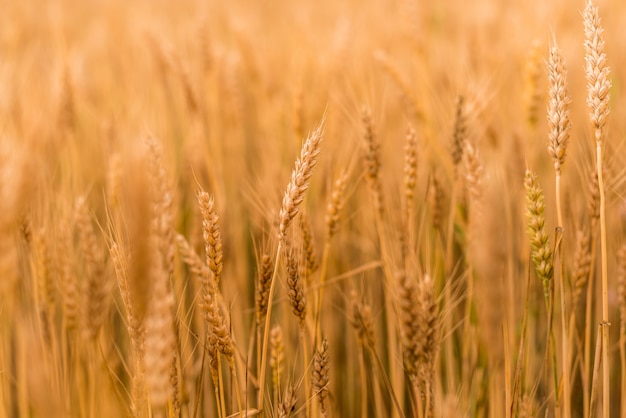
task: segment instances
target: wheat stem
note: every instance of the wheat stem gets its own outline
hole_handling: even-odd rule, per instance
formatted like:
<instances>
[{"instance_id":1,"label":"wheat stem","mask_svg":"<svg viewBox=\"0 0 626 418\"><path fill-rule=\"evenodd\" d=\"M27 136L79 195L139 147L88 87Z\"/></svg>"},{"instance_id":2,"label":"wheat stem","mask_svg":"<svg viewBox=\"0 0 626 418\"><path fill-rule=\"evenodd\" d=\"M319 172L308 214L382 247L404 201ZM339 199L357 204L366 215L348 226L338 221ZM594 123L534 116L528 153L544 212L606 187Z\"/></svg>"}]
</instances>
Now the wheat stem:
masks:
<instances>
[{"instance_id":1,"label":"wheat stem","mask_svg":"<svg viewBox=\"0 0 626 418\"><path fill-rule=\"evenodd\" d=\"M271 320L271 316L273 305L273 296L277 279L277 274L282 248L282 242L279 242L275 259L274 270L272 275L268 299L267 313L266 313L264 329L263 340L260 350L262 351L261 366L259 373L259 395L258 400L259 405L258 407L262 412L264 409L263 403L264 399L264 394L265 374L267 363L267 358L269 335Z\"/></svg>"}]
</instances>

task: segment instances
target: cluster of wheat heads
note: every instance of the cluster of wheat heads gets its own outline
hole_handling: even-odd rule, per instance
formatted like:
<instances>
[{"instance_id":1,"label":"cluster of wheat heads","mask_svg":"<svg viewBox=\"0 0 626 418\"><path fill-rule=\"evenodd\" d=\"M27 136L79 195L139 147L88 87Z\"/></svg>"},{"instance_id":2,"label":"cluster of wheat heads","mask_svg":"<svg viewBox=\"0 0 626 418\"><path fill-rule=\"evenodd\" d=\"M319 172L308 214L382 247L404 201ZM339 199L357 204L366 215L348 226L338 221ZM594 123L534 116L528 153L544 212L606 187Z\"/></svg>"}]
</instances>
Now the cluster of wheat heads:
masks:
<instances>
[{"instance_id":1,"label":"cluster of wheat heads","mask_svg":"<svg viewBox=\"0 0 626 418\"><path fill-rule=\"evenodd\" d=\"M0 417L99 416L166 417L545 417L626 416L626 261L621 144L626 118L621 91L619 20L626 10L617 0L582 4L482 0L461 7L456 0L435 2L330 1L276 1L275 7L255 1L101 2L58 1L40 10L35 1L0 2L0 189Z\"/></svg>"}]
</instances>

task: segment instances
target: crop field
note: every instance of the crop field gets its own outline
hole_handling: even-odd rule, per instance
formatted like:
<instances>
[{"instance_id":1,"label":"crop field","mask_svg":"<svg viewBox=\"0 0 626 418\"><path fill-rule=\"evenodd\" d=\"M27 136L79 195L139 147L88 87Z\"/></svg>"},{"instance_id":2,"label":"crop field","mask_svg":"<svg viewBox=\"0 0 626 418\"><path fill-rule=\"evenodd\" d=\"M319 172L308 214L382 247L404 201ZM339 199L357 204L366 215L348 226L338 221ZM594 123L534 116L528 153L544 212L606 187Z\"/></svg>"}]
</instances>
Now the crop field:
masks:
<instances>
[{"instance_id":1,"label":"crop field","mask_svg":"<svg viewBox=\"0 0 626 418\"><path fill-rule=\"evenodd\" d=\"M229 0L91 0L0 0L0 417L225 417L556 418L626 417L626 92L626 2L619 0L436 0Z\"/></svg>"}]
</instances>

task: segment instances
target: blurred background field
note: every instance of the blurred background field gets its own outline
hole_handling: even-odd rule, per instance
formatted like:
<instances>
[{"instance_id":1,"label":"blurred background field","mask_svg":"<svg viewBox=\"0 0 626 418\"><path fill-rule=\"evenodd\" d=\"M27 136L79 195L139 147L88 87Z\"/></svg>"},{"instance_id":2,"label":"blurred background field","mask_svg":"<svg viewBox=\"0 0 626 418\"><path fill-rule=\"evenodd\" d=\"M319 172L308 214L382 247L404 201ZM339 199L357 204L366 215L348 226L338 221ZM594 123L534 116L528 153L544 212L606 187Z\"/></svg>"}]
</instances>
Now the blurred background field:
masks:
<instances>
[{"instance_id":1,"label":"blurred background field","mask_svg":"<svg viewBox=\"0 0 626 418\"><path fill-rule=\"evenodd\" d=\"M602 411L602 378L592 396L596 335L601 318L600 259L595 144L586 99L583 2L479 0L245 1L0 1L0 417L87 416L229 416L236 413L271 416L514 417L547 416L591 417ZM616 0L597 0L612 84L604 147L610 321L611 417L623 410L626 289L624 133L626 129L623 58L626 47L626 3ZM563 232L557 268L564 281L555 288L551 317L546 311L542 286L531 259L524 181L526 168L534 171L545 195L546 225L553 247L557 223L553 162L547 151L549 88L546 65L552 44L559 46L567 69L571 135L562 174ZM285 255L279 251L271 325L282 328L283 348L262 346L265 315L258 310L265 255L271 272L277 253L281 202L303 143L322 123L324 139L310 185L289 233L306 302L304 326L293 316ZM213 196L223 247L223 268L217 294L206 296L210 280L198 191ZM212 300L234 345L234 359L218 352L221 396L207 358L214 323L207 322L207 297ZM154 347L148 319L159 295L155 269L165 273L170 313L159 318L173 334L174 346ZM164 355L171 389L161 403L150 380L158 371L149 360ZM269 355L264 405L258 405L261 356ZM421 354L407 353L408 336L433 338L418 344ZM341 201L335 234L328 233L333 201ZM429 305L435 319L423 323L425 312L412 312L412 304ZM195 270L184 250L190 247L206 266ZM563 367L569 368L571 396L563 396ZM430 374L428 378L411 370L411 355ZM345 174L345 190L334 196L336 180ZM328 365L322 361L322 335L328 342ZM562 341L569 341L569 360L563 359ZM320 389L315 382L325 372L329 379ZM287 408L291 387L295 408ZM368 325L376 338L367 342Z\"/></svg>"}]
</instances>

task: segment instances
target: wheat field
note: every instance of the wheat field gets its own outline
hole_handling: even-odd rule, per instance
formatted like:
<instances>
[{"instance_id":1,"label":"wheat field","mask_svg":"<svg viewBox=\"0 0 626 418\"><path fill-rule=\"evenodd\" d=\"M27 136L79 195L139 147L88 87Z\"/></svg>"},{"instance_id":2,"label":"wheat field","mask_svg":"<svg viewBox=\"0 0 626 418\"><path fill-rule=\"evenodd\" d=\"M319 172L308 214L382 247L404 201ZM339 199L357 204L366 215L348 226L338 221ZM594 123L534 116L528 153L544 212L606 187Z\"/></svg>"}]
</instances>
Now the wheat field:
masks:
<instances>
[{"instance_id":1,"label":"wheat field","mask_svg":"<svg viewBox=\"0 0 626 418\"><path fill-rule=\"evenodd\" d=\"M626 4L618 0L539 1L295 0L159 1L0 0L0 417L442 417L626 417L626 178L624 144L626 129L626 73L622 72Z\"/></svg>"}]
</instances>

